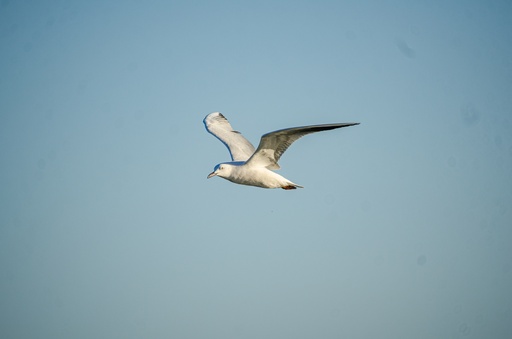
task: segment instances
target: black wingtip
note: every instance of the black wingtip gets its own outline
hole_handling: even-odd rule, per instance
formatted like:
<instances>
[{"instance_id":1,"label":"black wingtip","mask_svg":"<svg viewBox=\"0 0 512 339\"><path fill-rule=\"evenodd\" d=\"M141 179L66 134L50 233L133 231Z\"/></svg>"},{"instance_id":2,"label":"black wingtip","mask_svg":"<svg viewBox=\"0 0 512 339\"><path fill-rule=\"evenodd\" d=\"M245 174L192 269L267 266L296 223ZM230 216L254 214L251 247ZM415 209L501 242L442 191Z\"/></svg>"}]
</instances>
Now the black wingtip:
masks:
<instances>
[{"instance_id":1,"label":"black wingtip","mask_svg":"<svg viewBox=\"0 0 512 339\"><path fill-rule=\"evenodd\" d=\"M329 130L358 125L361 123L339 123L337 124L328 124L311 126L311 131L320 131Z\"/></svg>"}]
</instances>

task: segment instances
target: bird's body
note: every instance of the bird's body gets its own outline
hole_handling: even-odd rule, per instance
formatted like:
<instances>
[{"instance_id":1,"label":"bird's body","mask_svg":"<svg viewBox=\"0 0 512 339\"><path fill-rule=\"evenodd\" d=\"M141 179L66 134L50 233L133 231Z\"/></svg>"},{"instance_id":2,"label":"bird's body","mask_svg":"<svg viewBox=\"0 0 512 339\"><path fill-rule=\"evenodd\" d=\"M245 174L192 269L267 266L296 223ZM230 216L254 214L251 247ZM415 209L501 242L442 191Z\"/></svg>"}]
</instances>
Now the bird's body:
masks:
<instances>
[{"instance_id":1,"label":"bird's body","mask_svg":"<svg viewBox=\"0 0 512 339\"><path fill-rule=\"evenodd\" d=\"M205 116L204 123L207 131L223 142L229 150L232 160L231 162L226 162L216 165L213 172L209 174L207 178L219 176L235 183L240 184L265 188L274 188L293 189L302 187L272 171L280 168L278 162L281 156L292 143L304 135L321 131L356 125L359 123L344 123L316 125L284 129L268 133L262 136L257 149L238 132L233 130L226 118L218 111Z\"/></svg>"},{"instance_id":2,"label":"bird's body","mask_svg":"<svg viewBox=\"0 0 512 339\"><path fill-rule=\"evenodd\" d=\"M265 188L278 188L289 189L302 188L302 186L296 184L276 173L264 167L258 166L251 166L244 162L228 162L218 165L223 167L223 175L222 177L234 183Z\"/></svg>"}]
</instances>

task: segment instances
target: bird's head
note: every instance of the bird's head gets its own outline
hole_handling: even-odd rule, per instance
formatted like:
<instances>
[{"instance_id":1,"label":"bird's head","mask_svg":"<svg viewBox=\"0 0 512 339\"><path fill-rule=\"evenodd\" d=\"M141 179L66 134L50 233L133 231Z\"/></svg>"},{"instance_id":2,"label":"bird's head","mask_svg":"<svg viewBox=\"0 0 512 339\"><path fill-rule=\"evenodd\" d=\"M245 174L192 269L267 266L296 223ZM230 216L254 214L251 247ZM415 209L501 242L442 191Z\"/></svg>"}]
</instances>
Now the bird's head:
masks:
<instances>
[{"instance_id":1,"label":"bird's head","mask_svg":"<svg viewBox=\"0 0 512 339\"><path fill-rule=\"evenodd\" d=\"M222 163L220 163L214 167L214 171L207 176L208 179L214 176L215 176L224 177L222 178L228 177L231 172L232 166L233 165Z\"/></svg>"}]
</instances>

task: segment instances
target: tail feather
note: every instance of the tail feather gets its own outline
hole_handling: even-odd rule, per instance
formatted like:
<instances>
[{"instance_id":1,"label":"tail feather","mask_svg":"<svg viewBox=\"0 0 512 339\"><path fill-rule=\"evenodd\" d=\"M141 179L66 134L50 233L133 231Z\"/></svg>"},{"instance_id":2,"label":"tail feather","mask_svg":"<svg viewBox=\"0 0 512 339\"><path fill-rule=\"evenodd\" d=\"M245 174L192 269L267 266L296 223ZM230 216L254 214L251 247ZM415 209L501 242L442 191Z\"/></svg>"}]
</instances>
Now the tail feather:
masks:
<instances>
[{"instance_id":1,"label":"tail feather","mask_svg":"<svg viewBox=\"0 0 512 339\"><path fill-rule=\"evenodd\" d=\"M282 189L287 190L291 190L299 188L304 188L304 187L290 182L286 185L281 187Z\"/></svg>"}]
</instances>

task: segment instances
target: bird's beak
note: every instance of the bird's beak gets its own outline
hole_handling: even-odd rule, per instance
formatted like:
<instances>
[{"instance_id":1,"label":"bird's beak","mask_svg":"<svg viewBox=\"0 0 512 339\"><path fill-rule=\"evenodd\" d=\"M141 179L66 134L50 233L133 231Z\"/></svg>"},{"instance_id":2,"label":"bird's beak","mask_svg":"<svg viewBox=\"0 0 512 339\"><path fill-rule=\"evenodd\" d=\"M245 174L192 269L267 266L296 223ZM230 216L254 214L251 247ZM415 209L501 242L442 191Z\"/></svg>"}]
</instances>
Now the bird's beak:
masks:
<instances>
[{"instance_id":1,"label":"bird's beak","mask_svg":"<svg viewBox=\"0 0 512 339\"><path fill-rule=\"evenodd\" d=\"M207 180L208 179L212 177L217 175L217 174L215 171L211 173L207 176Z\"/></svg>"}]
</instances>

